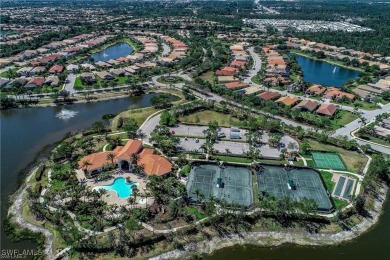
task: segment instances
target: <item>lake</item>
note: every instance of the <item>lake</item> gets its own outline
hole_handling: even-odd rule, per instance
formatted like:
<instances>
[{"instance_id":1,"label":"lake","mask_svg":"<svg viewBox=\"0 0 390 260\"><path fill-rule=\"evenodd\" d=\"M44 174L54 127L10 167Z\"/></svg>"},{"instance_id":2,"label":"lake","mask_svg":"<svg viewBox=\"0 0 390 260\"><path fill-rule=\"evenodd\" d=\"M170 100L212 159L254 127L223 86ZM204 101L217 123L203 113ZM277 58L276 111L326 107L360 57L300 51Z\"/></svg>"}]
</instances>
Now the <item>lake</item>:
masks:
<instances>
[{"instance_id":1,"label":"lake","mask_svg":"<svg viewBox=\"0 0 390 260\"><path fill-rule=\"evenodd\" d=\"M9 196L15 192L22 177L19 173L28 166L45 147L53 144L61 140L68 133L85 129L91 126L95 122L102 119L102 116L106 114L114 114L122 111L131 106L145 107L151 104L150 99L157 94L147 94L142 96L119 99L93 103L77 104L69 106L37 108L29 108L4 111L0 111L1 136L1 219L3 220L7 215L7 203ZM31 249L36 247L35 243L29 241L25 241L14 243L8 239L1 227L1 249ZM0 225L2 228L2 221Z\"/></svg>"},{"instance_id":2,"label":"lake","mask_svg":"<svg viewBox=\"0 0 390 260\"><path fill-rule=\"evenodd\" d=\"M326 86L333 86L340 87L344 85L348 80L354 80L358 78L360 74L358 71L349 69L322 61L320 61L305 57L297 54L296 59L298 63L302 69L305 82L310 82L310 83L323 85Z\"/></svg>"},{"instance_id":3,"label":"lake","mask_svg":"<svg viewBox=\"0 0 390 260\"><path fill-rule=\"evenodd\" d=\"M379 259L389 259L389 249L388 249L390 238L390 196L388 193L384 208L385 211L376 226L365 234L353 240L337 246L301 246L290 244L274 247L239 246L231 247L219 250L210 255L204 256L203 260L233 260L237 259L254 260L264 259L287 260L310 260L314 259L319 260L347 260L351 259L356 260Z\"/></svg>"},{"instance_id":4,"label":"lake","mask_svg":"<svg viewBox=\"0 0 390 260\"><path fill-rule=\"evenodd\" d=\"M117 43L99 52L92 54L91 57L96 62L103 61L107 61L111 59L116 59L120 57L125 57L133 52L132 48L129 44L125 43Z\"/></svg>"},{"instance_id":5,"label":"lake","mask_svg":"<svg viewBox=\"0 0 390 260\"><path fill-rule=\"evenodd\" d=\"M150 100L155 94L149 94L142 96L94 103L76 104L71 106L21 109L5 111L0 111L1 135L1 220L7 216L7 199L16 190L20 177L19 173L28 166L30 162L34 160L36 154L47 146L60 140L68 133L88 128L92 123L101 119L103 115L122 111L133 105L141 107L149 106ZM289 260L293 259L310 260L314 257L319 260L374 259L387 259L389 254L387 247L390 240L390 199L388 194L385 204L385 211L377 225L371 230L357 239L339 246L323 247L298 246L289 244L278 247L266 248L252 246L238 247L232 247L220 250L204 258L208 260L243 259L247 260L262 259L284 259ZM32 249L36 247L35 243L28 241L24 241L16 243L9 241L1 228L1 249Z\"/></svg>"}]
</instances>

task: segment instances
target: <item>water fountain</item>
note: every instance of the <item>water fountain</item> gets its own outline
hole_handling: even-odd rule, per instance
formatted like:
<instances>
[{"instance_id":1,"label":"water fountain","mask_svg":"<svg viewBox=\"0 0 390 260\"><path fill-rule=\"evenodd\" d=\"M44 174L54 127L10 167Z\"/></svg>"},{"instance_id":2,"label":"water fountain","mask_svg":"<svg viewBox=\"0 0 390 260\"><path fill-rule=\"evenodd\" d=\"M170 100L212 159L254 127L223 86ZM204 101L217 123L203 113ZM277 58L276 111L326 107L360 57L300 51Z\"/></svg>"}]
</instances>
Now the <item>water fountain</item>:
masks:
<instances>
[{"instance_id":1,"label":"water fountain","mask_svg":"<svg viewBox=\"0 0 390 260\"><path fill-rule=\"evenodd\" d=\"M60 119L66 120L72 118L77 115L77 112L65 109L62 109L61 111L56 114L56 117Z\"/></svg>"}]
</instances>

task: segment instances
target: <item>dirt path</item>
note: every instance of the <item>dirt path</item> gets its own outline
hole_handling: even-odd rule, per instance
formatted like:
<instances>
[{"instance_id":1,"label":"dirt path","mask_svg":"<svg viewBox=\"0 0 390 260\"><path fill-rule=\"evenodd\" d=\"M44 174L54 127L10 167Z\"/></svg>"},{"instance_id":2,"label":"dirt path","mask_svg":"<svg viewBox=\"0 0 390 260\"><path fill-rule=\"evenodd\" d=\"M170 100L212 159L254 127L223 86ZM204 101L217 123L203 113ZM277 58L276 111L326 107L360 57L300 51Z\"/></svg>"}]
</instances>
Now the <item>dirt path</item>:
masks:
<instances>
[{"instance_id":1,"label":"dirt path","mask_svg":"<svg viewBox=\"0 0 390 260\"><path fill-rule=\"evenodd\" d=\"M13 203L9 209L8 216L12 216L11 220L23 228L25 228L37 233L42 233L45 237L45 253L49 259L52 258L52 250L53 236L51 232L46 229L37 226L27 222L23 219L22 214L22 209L23 197L26 192L26 190L29 186L28 182L35 173L38 168L37 166L26 179L22 186L19 189L13 196Z\"/></svg>"}]
</instances>

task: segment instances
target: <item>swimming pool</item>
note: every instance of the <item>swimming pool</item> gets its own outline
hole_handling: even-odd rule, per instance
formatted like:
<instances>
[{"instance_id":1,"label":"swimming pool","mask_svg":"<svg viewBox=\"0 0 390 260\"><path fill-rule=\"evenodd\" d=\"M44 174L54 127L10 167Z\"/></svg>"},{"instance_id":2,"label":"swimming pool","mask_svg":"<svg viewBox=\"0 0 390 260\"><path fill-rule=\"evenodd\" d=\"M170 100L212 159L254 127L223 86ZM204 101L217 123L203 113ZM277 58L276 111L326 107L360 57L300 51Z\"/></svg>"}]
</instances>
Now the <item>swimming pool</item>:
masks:
<instances>
[{"instance_id":1,"label":"swimming pool","mask_svg":"<svg viewBox=\"0 0 390 260\"><path fill-rule=\"evenodd\" d=\"M116 192L119 198L127 198L132 195L132 189L139 185L137 182L133 182L127 183L126 179L123 177L117 177L111 185L107 185L99 186L95 187L94 190L104 189L109 191L113 191Z\"/></svg>"}]
</instances>

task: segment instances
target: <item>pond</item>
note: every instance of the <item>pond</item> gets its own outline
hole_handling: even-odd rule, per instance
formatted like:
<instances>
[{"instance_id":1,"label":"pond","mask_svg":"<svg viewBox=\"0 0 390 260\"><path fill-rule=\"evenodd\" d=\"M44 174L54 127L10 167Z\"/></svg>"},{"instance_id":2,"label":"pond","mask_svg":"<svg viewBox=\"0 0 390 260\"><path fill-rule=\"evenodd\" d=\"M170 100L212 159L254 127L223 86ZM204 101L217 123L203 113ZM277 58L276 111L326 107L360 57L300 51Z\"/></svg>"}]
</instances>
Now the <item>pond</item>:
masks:
<instances>
[{"instance_id":1,"label":"pond","mask_svg":"<svg viewBox=\"0 0 390 260\"><path fill-rule=\"evenodd\" d=\"M116 59L120 57L125 57L133 52L133 49L129 44L125 43L118 43L116 44L111 46L99 52L92 54L91 57L95 62L103 61L107 61L111 59Z\"/></svg>"},{"instance_id":2,"label":"pond","mask_svg":"<svg viewBox=\"0 0 390 260\"><path fill-rule=\"evenodd\" d=\"M349 69L322 61L316 60L299 55L296 55L296 59L298 63L302 69L305 81L310 83L323 85L326 86L331 86L340 87L344 85L347 81L351 80L355 80L359 77L360 73L357 71Z\"/></svg>"},{"instance_id":3,"label":"pond","mask_svg":"<svg viewBox=\"0 0 390 260\"><path fill-rule=\"evenodd\" d=\"M1 133L1 196L2 200L1 207L1 219L3 220L7 214L8 205L7 200L15 191L18 186L18 180L22 177L18 174L33 161L37 154L45 148L59 141L68 133L85 129L91 126L95 122L102 119L102 116L108 114L115 114L124 110L131 106L144 107L150 106L151 102L151 98L158 94L145 94L147 95L93 103L77 104L69 106L37 108L29 108L4 111L0 111ZM1 249L27 249L35 247L34 243L28 241L24 241L16 243L11 242L5 235L1 227ZM2 228L2 220L0 224Z\"/></svg>"}]
</instances>

